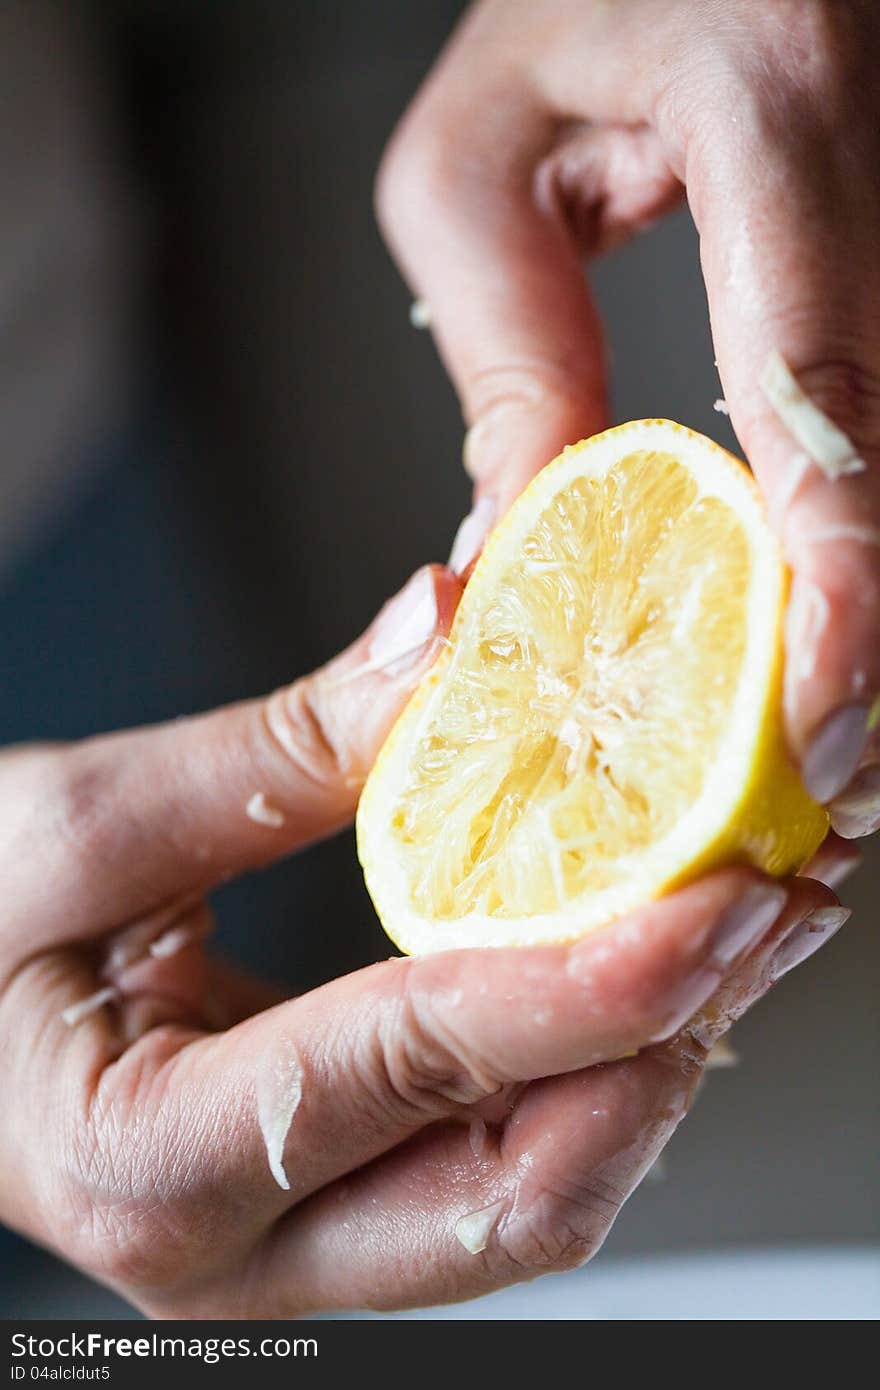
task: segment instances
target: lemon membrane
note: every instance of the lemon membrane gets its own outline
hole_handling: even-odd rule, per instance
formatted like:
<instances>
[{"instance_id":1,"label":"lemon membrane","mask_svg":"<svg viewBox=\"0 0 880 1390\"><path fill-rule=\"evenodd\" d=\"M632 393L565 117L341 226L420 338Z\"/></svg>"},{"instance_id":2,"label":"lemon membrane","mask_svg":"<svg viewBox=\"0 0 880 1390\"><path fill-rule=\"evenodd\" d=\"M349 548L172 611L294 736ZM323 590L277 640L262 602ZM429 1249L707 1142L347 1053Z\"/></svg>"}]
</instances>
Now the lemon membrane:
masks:
<instances>
[{"instance_id":1,"label":"lemon membrane","mask_svg":"<svg viewBox=\"0 0 880 1390\"><path fill-rule=\"evenodd\" d=\"M744 466L709 441L665 421L625 425L567 450L535 480L491 540L463 597L449 647L395 727L366 789L359 814L359 845L367 882L386 929L406 951L572 938L716 864L739 857L777 875L798 869L826 834L827 818L808 796L786 752L781 726L782 620L788 577L753 483Z\"/></svg>"}]
</instances>

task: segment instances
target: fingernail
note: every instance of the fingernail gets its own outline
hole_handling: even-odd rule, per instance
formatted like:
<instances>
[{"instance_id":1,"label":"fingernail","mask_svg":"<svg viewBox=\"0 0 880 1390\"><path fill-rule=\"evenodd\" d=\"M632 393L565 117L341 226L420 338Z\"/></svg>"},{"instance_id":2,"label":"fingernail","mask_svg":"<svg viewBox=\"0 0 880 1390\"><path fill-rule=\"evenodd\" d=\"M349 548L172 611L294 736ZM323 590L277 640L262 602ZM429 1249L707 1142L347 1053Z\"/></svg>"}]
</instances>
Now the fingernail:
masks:
<instances>
[{"instance_id":1,"label":"fingernail","mask_svg":"<svg viewBox=\"0 0 880 1390\"><path fill-rule=\"evenodd\" d=\"M832 828L844 839L856 839L872 834L880 828L880 767L873 766L860 772L847 789L830 804L829 811Z\"/></svg>"},{"instance_id":2,"label":"fingernail","mask_svg":"<svg viewBox=\"0 0 880 1390\"><path fill-rule=\"evenodd\" d=\"M461 575L469 566L480 550L487 535L493 524L497 509L495 499L489 496L483 496L475 504L472 510L463 520L457 530L449 557L448 566L456 575Z\"/></svg>"},{"instance_id":3,"label":"fingernail","mask_svg":"<svg viewBox=\"0 0 880 1390\"><path fill-rule=\"evenodd\" d=\"M761 883L753 885L721 915L709 937L708 946L712 962L724 969L758 942L766 933L784 908L788 895L787 891L782 885Z\"/></svg>"},{"instance_id":4,"label":"fingernail","mask_svg":"<svg viewBox=\"0 0 880 1390\"><path fill-rule=\"evenodd\" d=\"M805 785L813 797L822 804L828 803L846 787L855 772L865 747L869 731L870 706L860 703L853 703L837 709L826 719L812 739L804 757L802 771Z\"/></svg>"},{"instance_id":5,"label":"fingernail","mask_svg":"<svg viewBox=\"0 0 880 1390\"><path fill-rule=\"evenodd\" d=\"M710 931L699 954L700 963L695 972L684 977L677 988L666 1000L668 1012L660 1027L651 1037L650 1042L658 1042L668 1039L690 1019L694 1018L714 993L721 978L729 972L731 964L745 954L763 938L785 906L788 896L787 890L780 884L757 883L751 886L721 914Z\"/></svg>"},{"instance_id":6,"label":"fingernail","mask_svg":"<svg viewBox=\"0 0 880 1390\"><path fill-rule=\"evenodd\" d=\"M770 965L770 972L773 982L779 979L813 954L842 927L851 915L851 910L839 905L815 909L798 925L776 953Z\"/></svg>"},{"instance_id":7,"label":"fingernail","mask_svg":"<svg viewBox=\"0 0 880 1390\"><path fill-rule=\"evenodd\" d=\"M424 646L435 635L438 614L433 575L429 570L420 570L409 582L383 609L376 621L370 645L370 660L394 674L416 663L422 654Z\"/></svg>"}]
</instances>

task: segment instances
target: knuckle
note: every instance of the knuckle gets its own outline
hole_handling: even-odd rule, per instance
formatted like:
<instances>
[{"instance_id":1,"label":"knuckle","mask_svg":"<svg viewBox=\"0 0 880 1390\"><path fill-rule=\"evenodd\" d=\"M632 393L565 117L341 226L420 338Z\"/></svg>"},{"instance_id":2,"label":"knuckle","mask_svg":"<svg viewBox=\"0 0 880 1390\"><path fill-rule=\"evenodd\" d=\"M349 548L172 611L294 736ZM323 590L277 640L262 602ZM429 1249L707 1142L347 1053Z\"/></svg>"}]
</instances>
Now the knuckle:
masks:
<instances>
[{"instance_id":1,"label":"knuckle","mask_svg":"<svg viewBox=\"0 0 880 1390\"><path fill-rule=\"evenodd\" d=\"M37 1214L28 1234L47 1241L65 1257L98 1278L124 1285L146 1272L142 1240L144 1223L137 1220L125 1194L131 1191L125 1170L125 1147L116 1143L104 1144L100 1131L79 1115L29 1138L19 1152L20 1168L26 1195L21 1208Z\"/></svg>"},{"instance_id":2,"label":"knuckle","mask_svg":"<svg viewBox=\"0 0 880 1390\"><path fill-rule=\"evenodd\" d=\"M287 771L293 770L320 789L325 790L350 777L355 770L355 761L343 730L333 718L327 702L320 698L318 690L307 680L299 680L292 686L269 697L263 708L263 726L275 755L280 755Z\"/></svg>"},{"instance_id":3,"label":"knuckle","mask_svg":"<svg viewBox=\"0 0 880 1390\"><path fill-rule=\"evenodd\" d=\"M498 1244L503 1256L516 1270L520 1279L550 1272L560 1272L580 1267L598 1251L624 1199L623 1195L594 1175L588 1180L560 1179L550 1182L524 1205L521 1195L511 1218L502 1228Z\"/></svg>"},{"instance_id":4,"label":"knuckle","mask_svg":"<svg viewBox=\"0 0 880 1390\"><path fill-rule=\"evenodd\" d=\"M465 384L469 417L483 417L500 408L521 407L533 412L553 413L561 419L570 414L583 415L585 400L595 392L595 383L591 383L587 373L570 364L540 356L514 361L497 363L473 373Z\"/></svg>"},{"instance_id":5,"label":"knuckle","mask_svg":"<svg viewBox=\"0 0 880 1390\"><path fill-rule=\"evenodd\" d=\"M121 1133L107 1132L103 1126L89 1125L71 1135L54 1169L55 1197L50 1207L57 1213L63 1213L54 1237L67 1256L102 1279L125 1286L147 1281L155 1274L157 1251L149 1218L149 1203L136 1199L130 1161L130 1147Z\"/></svg>"},{"instance_id":6,"label":"knuckle","mask_svg":"<svg viewBox=\"0 0 880 1390\"><path fill-rule=\"evenodd\" d=\"M413 119L407 116L400 124L393 134L384 152L377 172L374 189L374 203L378 222L383 231L392 240L409 219L413 206L422 196L427 172L424 152L426 143Z\"/></svg>"},{"instance_id":7,"label":"knuckle","mask_svg":"<svg viewBox=\"0 0 880 1390\"><path fill-rule=\"evenodd\" d=\"M439 214L452 217L459 203L462 186L468 181L467 167L460 155L457 142L444 136L442 125L420 111L408 113L393 134L381 159L374 186L374 205L379 226L391 243L404 242L423 227L436 223Z\"/></svg>"},{"instance_id":8,"label":"knuckle","mask_svg":"<svg viewBox=\"0 0 880 1390\"><path fill-rule=\"evenodd\" d=\"M375 177L373 191L373 204L377 221L386 237L392 238L398 220L400 199L403 195L406 177L403 164L403 137L399 127L394 133L386 146L381 158Z\"/></svg>"},{"instance_id":9,"label":"knuckle","mask_svg":"<svg viewBox=\"0 0 880 1390\"><path fill-rule=\"evenodd\" d=\"M142 1230L143 1218L138 1214L124 1212L114 1205L95 1202L88 1206L83 1205L78 1226L74 1236L74 1251L79 1248L80 1256L77 1262L86 1266L93 1274L117 1286L132 1287L153 1282L157 1275L161 1278L169 1272L169 1265L153 1257L149 1239Z\"/></svg>"},{"instance_id":10,"label":"knuckle","mask_svg":"<svg viewBox=\"0 0 880 1390\"><path fill-rule=\"evenodd\" d=\"M423 990L412 986L412 970L403 969L398 998L378 1029L378 1070L386 1107L396 1119L410 1120L443 1115L462 1103L472 1103L494 1094L500 1085L462 1039L453 1035L442 1023L436 1009L432 1008Z\"/></svg>"},{"instance_id":11,"label":"knuckle","mask_svg":"<svg viewBox=\"0 0 880 1390\"><path fill-rule=\"evenodd\" d=\"M568 443L595 431L595 421L606 416L606 384L604 371L571 361L553 360L545 356L530 356L525 359L497 363L466 376L461 383L461 395L468 428L463 451L464 468L474 479L487 480L497 476L503 481L512 479L518 465L539 460L552 457ZM527 449L526 438L534 442Z\"/></svg>"},{"instance_id":12,"label":"knuckle","mask_svg":"<svg viewBox=\"0 0 880 1390\"><path fill-rule=\"evenodd\" d=\"M797 379L802 389L858 447L876 447L880 442L880 376L854 353L820 358L797 370Z\"/></svg>"},{"instance_id":13,"label":"knuckle","mask_svg":"<svg viewBox=\"0 0 880 1390\"><path fill-rule=\"evenodd\" d=\"M129 1290L173 1285L217 1259L217 1206L197 1180L197 1160L186 1128L165 1122L155 1089L158 1065L149 1050L135 1048L103 1071L94 1089L73 1109L47 1165L50 1187L47 1209L54 1213L53 1242L71 1259L97 1277ZM151 1145L145 1150L142 1140L143 1133L150 1132Z\"/></svg>"},{"instance_id":14,"label":"knuckle","mask_svg":"<svg viewBox=\"0 0 880 1390\"><path fill-rule=\"evenodd\" d=\"M92 755L88 745L74 747L55 757L47 769L46 806L50 807L54 830L62 842L71 846L76 857L89 863L104 863L114 857L120 831L120 808L116 805L108 772L102 760Z\"/></svg>"},{"instance_id":15,"label":"knuckle","mask_svg":"<svg viewBox=\"0 0 880 1390\"><path fill-rule=\"evenodd\" d=\"M837 0L761 0L761 4L748 4L748 31L744 34L740 26L714 24L706 35L687 83L703 98L710 86L722 100L685 102L684 111L708 175L718 163L718 148L721 141L751 173L758 150L765 165L781 150L798 165L807 166L806 151L815 151L817 137L839 134L851 147L856 129L865 129L863 91L873 83L877 57L876 26L872 21L867 29L859 6L839 4ZM736 131L732 131L726 114L734 105L737 113Z\"/></svg>"}]
</instances>

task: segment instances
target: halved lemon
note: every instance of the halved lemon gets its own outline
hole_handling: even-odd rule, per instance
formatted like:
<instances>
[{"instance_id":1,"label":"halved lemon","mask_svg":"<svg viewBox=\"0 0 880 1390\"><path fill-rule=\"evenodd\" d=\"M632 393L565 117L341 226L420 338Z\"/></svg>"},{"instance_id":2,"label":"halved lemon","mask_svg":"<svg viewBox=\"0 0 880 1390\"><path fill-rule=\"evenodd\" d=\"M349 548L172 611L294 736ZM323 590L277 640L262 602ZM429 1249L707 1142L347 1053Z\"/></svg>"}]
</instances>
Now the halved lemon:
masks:
<instances>
[{"instance_id":1,"label":"halved lemon","mask_svg":"<svg viewBox=\"0 0 880 1390\"><path fill-rule=\"evenodd\" d=\"M366 784L358 812L358 849L369 891L387 933L405 953L421 953L456 947L528 944L573 940L715 866L743 860L777 876L797 871L827 834L827 815L809 796L786 750L781 719L782 623L789 577L754 482L743 464L708 439L669 421L647 420L622 425L567 449L538 475L489 540L463 595L449 643L395 725Z\"/></svg>"}]
</instances>

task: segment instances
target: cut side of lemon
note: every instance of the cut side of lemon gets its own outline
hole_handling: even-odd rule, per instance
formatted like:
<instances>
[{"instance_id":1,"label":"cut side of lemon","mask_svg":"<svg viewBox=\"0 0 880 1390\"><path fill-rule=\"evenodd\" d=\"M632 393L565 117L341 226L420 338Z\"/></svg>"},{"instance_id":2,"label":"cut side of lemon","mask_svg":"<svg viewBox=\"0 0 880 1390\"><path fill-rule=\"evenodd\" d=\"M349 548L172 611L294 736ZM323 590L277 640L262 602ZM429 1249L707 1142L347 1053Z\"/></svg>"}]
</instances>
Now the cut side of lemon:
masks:
<instances>
[{"instance_id":1,"label":"cut side of lemon","mask_svg":"<svg viewBox=\"0 0 880 1390\"><path fill-rule=\"evenodd\" d=\"M358 848L369 892L388 935L408 954L469 946L532 944L576 939L716 866L739 860L778 876L794 872L813 854L828 830L827 814L809 796L787 752L782 728L783 620L789 575L746 466L708 439L669 421L645 420L620 426L567 449L538 475L491 537L464 592L448 644L395 725L367 782L358 811Z\"/></svg>"}]
</instances>

